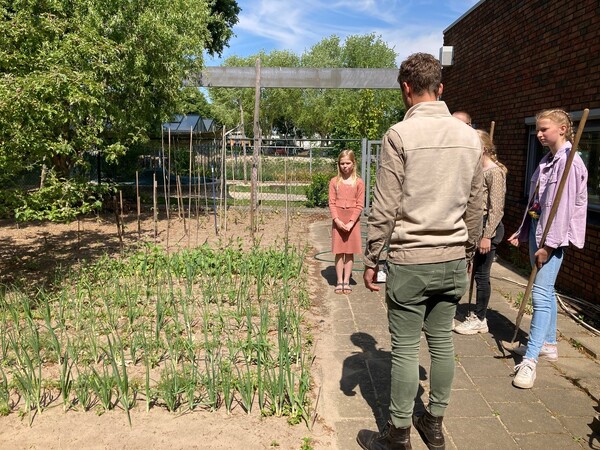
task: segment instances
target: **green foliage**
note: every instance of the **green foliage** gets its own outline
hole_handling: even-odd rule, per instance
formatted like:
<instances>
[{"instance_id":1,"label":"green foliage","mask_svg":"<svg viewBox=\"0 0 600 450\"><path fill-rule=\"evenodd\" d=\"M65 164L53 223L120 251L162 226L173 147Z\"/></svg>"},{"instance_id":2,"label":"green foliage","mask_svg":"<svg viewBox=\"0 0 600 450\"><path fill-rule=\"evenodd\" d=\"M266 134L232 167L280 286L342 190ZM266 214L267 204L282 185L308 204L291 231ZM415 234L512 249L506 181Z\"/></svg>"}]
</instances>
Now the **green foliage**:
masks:
<instances>
[{"instance_id":1,"label":"green foliage","mask_svg":"<svg viewBox=\"0 0 600 450\"><path fill-rule=\"evenodd\" d=\"M371 139L379 138L388 127L400 120L404 107L399 91L358 89L354 90L312 89L270 89L261 90L260 126L266 135L273 133L293 137L306 136L358 138L367 137ZM353 68L395 68L396 53L380 38L373 34L348 36L343 43L337 35L324 39L300 56L284 51L276 50L268 54L264 52L244 58L235 56L226 59L224 66L255 67L257 58L261 59L261 67ZM230 128L243 123L246 136L253 136L254 88L240 88L232 89L214 88L209 90L215 117Z\"/></svg>"},{"instance_id":2,"label":"green foliage","mask_svg":"<svg viewBox=\"0 0 600 450\"><path fill-rule=\"evenodd\" d=\"M14 209L14 218L21 222L37 220L48 220L54 222L67 222L75 220L80 215L84 215L101 209L105 198L114 192L114 188L108 185L95 185L75 180L60 179L51 173L43 188L21 195L21 205Z\"/></svg>"},{"instance_id":3,"label":"green foliage","mask_svg":"<svg viewBox=\"0 0 600 450\"><path fill-rule=\"evenodd\" d=\"M54 168L60 176L66 177L73 168L81 164L86 153L100 153L106 161L116 161L132 144L145 141L150 131L168 118L182 103L187 92L181 89L182 80L202 68L202 52L220 53L231 35L230 26L236 22L239 9L233 0L181 0L174 2L165 0L116 2L103 0L88 0L58 1L0 0L0 34L2 38L0 49L0 182L11 179L23 172L43 163Z\"/></svg>"},{"instance_id":4,"label":"green foliage","mask_svg":"<svg viewBox=\"0 0 600 450\"><path fill-rule=\"evenodd\" d=\"M328 207L328 198L329 182L333 175L321 174L317 174L313 175L311 184L306 189L307 202L306 203L307 207Z\"/></svg>"},{"instance_id":5,"label":"green foliage","mask_svg":"<svg viewBox=\"0 0 600 450\"><path fill-rule=\"evenodd\" d=\"M13 218L15 209L21 205L21 200L22 194L20 191L10 190L0 190L0 218L2 219Z\"/></svg>"}]
</instances>

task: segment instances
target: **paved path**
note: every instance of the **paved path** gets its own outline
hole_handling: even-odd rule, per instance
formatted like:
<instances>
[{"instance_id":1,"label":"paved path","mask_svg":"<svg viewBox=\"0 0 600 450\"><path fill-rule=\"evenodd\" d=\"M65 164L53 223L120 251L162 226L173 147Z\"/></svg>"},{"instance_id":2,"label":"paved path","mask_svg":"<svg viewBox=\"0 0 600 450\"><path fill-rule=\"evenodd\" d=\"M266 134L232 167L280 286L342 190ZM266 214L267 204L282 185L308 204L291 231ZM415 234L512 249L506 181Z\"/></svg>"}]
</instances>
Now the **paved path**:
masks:
<instances>
[{"instance_id":1,"label":"paved path","mask_svg":"<svg viewBox=\"0 0 600 450\"><path fill-rule=\"evenodd\" d=\"M539 361L535 386L530 390L517 389L511 385L513 368L520 360L502 351L500 340L511 340L517 311L507 301L525 289L516 283L526 284L527 280L502 263L497 261L492 268L492 295L488 317L490 332L473 336L454 335L457 365L451 400L444 422L447 449L475 450L486 449L557 449L600 448L600 338L591 334L562 312L558 319L560 359L555 362ZM346 295L334 295L335 272L330 251L330 221L312 224L310 233L318 253L319 269L326 291L325 303L328 311L317 347L317 381L322 387L317 408L318 415L334 428L339 450L359 449L354 437L361 428L373 429L384 424L388 415L391 356L383 291L371 294L362 284L362 265L358 264L353 275L353 293ZM422 408L427 401L429 360L426 342L422 336L421 359L421 387L416 406ZM413 428L412 441L414 450L427 449ZM458 319L465 313L468 298L464 298L459 306ZM530 316L524 316L521 329L529 330Z\"/></svg>"}]
</instances>

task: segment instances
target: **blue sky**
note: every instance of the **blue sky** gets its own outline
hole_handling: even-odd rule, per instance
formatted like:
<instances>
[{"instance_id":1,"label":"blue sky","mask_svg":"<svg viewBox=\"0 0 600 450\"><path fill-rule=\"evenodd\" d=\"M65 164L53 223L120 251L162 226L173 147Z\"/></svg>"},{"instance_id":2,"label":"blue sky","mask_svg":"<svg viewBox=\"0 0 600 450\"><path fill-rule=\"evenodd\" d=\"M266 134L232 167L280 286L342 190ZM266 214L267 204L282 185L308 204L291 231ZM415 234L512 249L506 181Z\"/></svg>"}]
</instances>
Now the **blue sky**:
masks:
<instances>
[{"instance_id":1,"label":"blue sky","mask_svg":"<svg viewBox=\"0 0 600 450\"><path fill-rule=\"evenodd\" d=\"M443 31L479 1L477 0L424 0L420 1L400 0L238 0L238 4L242 10L239 15L239 21L233 28L235 35L230 41L221 58L214 59L207 57L204 63L209 66L219 65L221 60L233 55L244 57L255 54L262 50L268 53L274 50L288 50L300 55L324 38L336 35L343 39L350 35L361 35L373 33L383 39L398 55L398 64L409 54L420 51L439 56L439 50L443 43Z\"/></svg>"}]
</instances>

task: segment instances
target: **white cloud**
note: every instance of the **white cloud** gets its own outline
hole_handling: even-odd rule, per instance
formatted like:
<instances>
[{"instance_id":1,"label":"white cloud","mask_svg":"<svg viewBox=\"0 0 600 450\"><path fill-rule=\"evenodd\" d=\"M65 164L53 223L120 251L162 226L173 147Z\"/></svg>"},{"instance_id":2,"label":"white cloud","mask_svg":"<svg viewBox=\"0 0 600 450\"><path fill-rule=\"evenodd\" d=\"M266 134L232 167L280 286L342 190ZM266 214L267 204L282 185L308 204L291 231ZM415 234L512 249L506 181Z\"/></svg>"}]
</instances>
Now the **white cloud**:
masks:
<instances>
[{"instance_id":1,"label":"white cloud","mask_svg":"<svg viewBox=\"0 0 600 450\"><path fill-rule=\"evenodd\" d=\"M437 57L443 41L443 30L475 4L478 0L451 0L444 2L428 0L306 0L302 2L295 0L238 0L241 10L239 22L234 28L237 38L232 39L230 48L225 52L225 56L232 54L243 56L256 53L262 49L268 52L275 49L291 51L299 55L323 39L332 35L336 35L343 39L350 35L361 35L373 33L381 37L398 55L398 63L410 54L419 51L430 53Z\"/></svg>"}]
</instances>

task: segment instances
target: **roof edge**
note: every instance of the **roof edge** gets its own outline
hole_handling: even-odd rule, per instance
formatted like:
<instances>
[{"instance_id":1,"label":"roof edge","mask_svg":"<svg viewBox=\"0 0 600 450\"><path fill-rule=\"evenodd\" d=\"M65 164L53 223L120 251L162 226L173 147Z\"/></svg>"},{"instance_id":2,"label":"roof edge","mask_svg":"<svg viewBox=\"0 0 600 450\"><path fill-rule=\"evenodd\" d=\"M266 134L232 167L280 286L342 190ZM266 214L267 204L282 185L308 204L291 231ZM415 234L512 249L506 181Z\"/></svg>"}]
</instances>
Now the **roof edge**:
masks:
<instances>
[{"instance_id":1,"label":"roof edge","mask_svg":"<svg viewBox=\"0 0 600 450\"><path fill-rule=\"evenodd\" d=\"M445 29L443 30L443 34L444 34L465 17L469 14L475 9L487 0L481 0L474 5L457 19Z\"/></svg>"}]
</instances>

